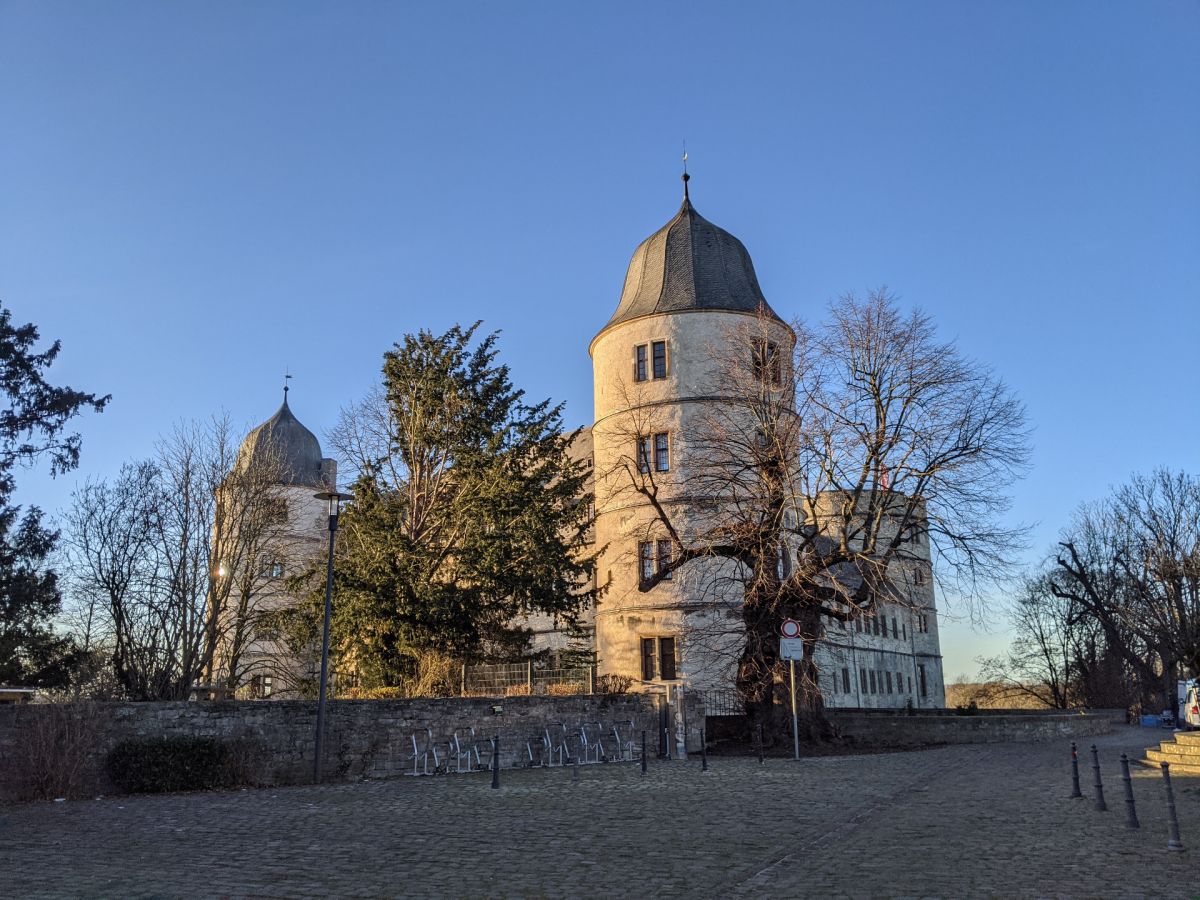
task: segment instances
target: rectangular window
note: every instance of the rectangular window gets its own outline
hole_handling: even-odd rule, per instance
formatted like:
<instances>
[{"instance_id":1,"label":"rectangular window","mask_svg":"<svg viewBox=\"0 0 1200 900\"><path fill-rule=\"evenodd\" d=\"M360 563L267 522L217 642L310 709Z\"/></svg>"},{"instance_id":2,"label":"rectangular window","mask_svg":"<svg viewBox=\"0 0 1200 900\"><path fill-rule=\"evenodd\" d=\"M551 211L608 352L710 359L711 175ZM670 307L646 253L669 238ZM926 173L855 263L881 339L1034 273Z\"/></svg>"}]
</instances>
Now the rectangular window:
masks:
<instances>
[{"instance_id":1,"label":"rectangular window","mask_svg":"<svg viewBox=\"0 0 1200 900\"><path fill-rule=\"evenodd\" d=\"M642 679L648 681L654 679L656 669L655 666L656 642L654 638L641 638L641 645L642 667Z\"/></svg>"},{"instance_id":2,"label":"rectangular window","mask_svg":"<svg viewBox=\"0 0 1200 900\"><path fill-rule=\"evenodd\" d=\"M637 464L639 472L643 474L648 474L650 469L652 438L649 436L638 437L637 444Z\"/></svg>"},{"instance_id":3,"label":"rectangular window","mask_svg":"<svg viewBox=\"0 0 1200 900\"><path fill-rule=\"evenodd\" d=\"M906 623L901 623L901 634L903 640L907 640Z\"/></svg>"},{"instance_id":4,"label":"rectangular window","mask_svg":"<svg viewBox=\"0 0 1200 900\"><path fill-rule=\"evenodd\" d=\"M867 672L864 668L860 668L860 680L861 692L864 694L868 692L868 683Z\"/></svg>"},{"instance_id":5,"label":"rectangular window","mask_svg":"<svg viewBox=\"0 0 1200 900\"><path fill-rule=\"evenodd\" d=\"M260 577L272 579L278 579L282 577L284 573L283 562L269 558L264 560L260 569Z\"/></svg>"},{"instance_id":6,"label":"rectangular window","mask_svg":"<svg viewBox=\"0 0 1200 900\"><path fill-rule=\"evenodd\" d=\"M781 383L781 361L778 345L772 342L755 340L753 350L753 367L756 378L777 385Z\"/></svg>"},{"instance_id":7,"label":"rectangular window","mask_svg":"<svg viewBox=\"0 0 1200 900\"><path fill-rule=\"evenodd\" d=\"M838 694L838 681L839 683L838 673L835 671L831 673L831 694Z\"/></svg>"},{"instance_id":8,"label":"rectangular window","mask_svg":"<svg viewBox=\"0 0 1200 900\"><path fill-rule=\"evenodd\" d=\"M842 670L842 676L844 693L850 693L851 689L850 678L848 667L844 667Z\"/></svg>"},{"instance_id":9,"label":"rectangular window","mask_svg":"<svg viewBox=\"0 0 1200 900\"><path fill-rule=\"evenodd\" d=\"M643 583L648 582L652 579L655 573L654 543L649 541L638 543L639 561L639 572L640 578Z\"/></svg>"},{"instance_id":10,"label":"rectangular window","mask_svg":"<svg viewBox=\"0 0 1200 900\"><path fill-rule=\"evenodd\" d=\"M656 542L657 556L657 572L663 573L663 578L668 581L671 577L671 573L667 570L670 565L672 557L672 546L670 540L659 540Z\"/></svg>"},{"instance_id":11,"label":"rectangular window","mask_svg":"<svg viewBox=\"0 0 1200 900\"><path fill-rule=\"evenodd\" d=\"M877 615L872 614L871 621L871 631L873 635L878 636L879 634L879 620Z\"/></svg>"},{"instance_id":12,"label":"rectangular window","mask_svg":"<svg viewBox=\"0 0 1200 900\"><path fill-rule=\"evenodd\" d=\"M667 354L665 341L655 341L651 343L652 357L652 370L654 379L662 379L667 377Z\"/></svg>"},{"instance_id":13,"label":"rectangular window","mask_svg":"<svg viewBox=\"0 0 1200 900\"><path fill-rule=\"evenodd\" d=\"M913 580L915 585L922 586L925 584L925 575L923 569L918 567L913 571Z\"/></svg>"},{"instance_id":14,"label":"rectangular window","mask_svg":"<svg viewBox=\"0 0 1200 900\"><path fill-rule=\"evenodd\" d=\"M654 435L654 466L656 471L663 472L669 471L670 467L668 433L659 433Z\"/></svg>"},{"instance_id":15,"label":"rectangular window","mask_svg":"<svg viewBox=\"0 0 1200 900\"><path fill-rule=\"evenodd\" d=\"M896 672L896 687L897 693L904 693L904 678L902 672Z\"/></svg>"},{"instance_id":16,"label":"rectangular window","mask_svg":"<svg viewBox=\"0 0 1200 900\"><path fill-rule=\"evenodd\" d=\"M860 618L855 620L855 628L856 632L861 633L863 630L862 620Z\"/></svg>"},{"instance_id":17,"label":"rectangular window","mask_svg":"<svg viewBox=\"0 0 1200 900\"><path fill-rule=\"evenodd\" d=\"M676 672L676 643L674 637L660 637L658 641L659 647L660 676L662 680L673 680L677 677Z\"/></svg>"},{"instance_id":18,"label":"rectangular window","mask_svg":"<svg viewBox=\"0 0 1200 900\"><path fill-rule=\"evenodd\" d=\"M885 672L886 684L886 690L887 694L893 694L893 686L892 675L890 671Z\"/></svg>"},{"instance_id":19,"label":"rectangular window","mask_svg":"<svg viewBox=\"0 0 1200 900\"><path fill-rule=\"evenodd\" d=\"M923 613L917 613L916 617L917 623L917 628L919 633L928 633L929 627L929 622L927 614Z\"/></svg>"},{"instance_id":20,"label":"rectangular window","mask_svg":"<svg viewBox=\"0 0 1200 900\"><path fill-rule=\"evenodd\" d=\"M926 670L924 665L918 664L918 669L920 696L923 698L927 696L927 687Z\"/></svg>"},{"instance_id":21,"label":"rectangular window","mask_svg":"<svg viewBox=\"0 0 1200 900\"><path fill-rule=\"evenodd\" d=\"M871 670L869 673L870 691L871 695L877 693L877 687L876 674L875 670Z\"/></svg>"},{"instance_id":22,"label":"rectangular window","mask_svg":"<svg viewBox=\"0 0 1200 900\"><path fill-rule=\"evenodd\" d=\"M647 347L643 344L635 347L634 374L634 380L639 382L647 380L648 375L647 364Z\"/></svg>"},{"instance_id":23,"label":"rectangular window","mask_svg":"<svg viewBox=\"0 0 1200 900\"><path fill-rule=\"evenodd\" d=\"M892 636L893 639L897 639L899 635L896 616L891 616Z\"/></svg>"}]
</instances>

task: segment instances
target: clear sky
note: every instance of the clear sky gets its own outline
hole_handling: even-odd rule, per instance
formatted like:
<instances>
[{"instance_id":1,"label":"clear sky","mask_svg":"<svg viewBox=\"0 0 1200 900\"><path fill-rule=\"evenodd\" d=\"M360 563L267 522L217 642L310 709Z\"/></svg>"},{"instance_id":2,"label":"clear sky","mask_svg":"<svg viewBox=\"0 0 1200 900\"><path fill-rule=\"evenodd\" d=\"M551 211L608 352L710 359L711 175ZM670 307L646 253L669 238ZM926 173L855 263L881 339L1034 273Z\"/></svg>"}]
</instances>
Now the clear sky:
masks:
<instances>
[{"instance_id":1,"label":"clear sky","mask_svg":"<svg viewBox=\"0 0 1200 900\"><path fill-rule=\"evenodd\" d=\"M320 436L377 375L382 353L404 332L482 319L497 330L518 386L565 402L569 425L591 420L589 341L615 308L631 250L678 208L681 146L686 138L697 210L745 241L768 299L781 315L816 318L839 293L887 285L907 303L926 309L967 354L994 367L1026 401L1035 431L1034 470L1017 489L1013 520L1034 523L1032 560L1045 551L1075 504L1158 464L1197 471L1200 257L1200 3L1180 2L533 3L75 2L0 2L0 300L65 347L54 380L115 397L107 412L78 421L85 442L82 469L56 481L28 472L18 499L58 511L81 478L111 475L123 460L143 456L174 422L224 410L249 427L274 412L286 368L291 368L293 411ZM943 650L951 679L1004 641L952 622L943 612Z\"/></svg>"}]
</instances>

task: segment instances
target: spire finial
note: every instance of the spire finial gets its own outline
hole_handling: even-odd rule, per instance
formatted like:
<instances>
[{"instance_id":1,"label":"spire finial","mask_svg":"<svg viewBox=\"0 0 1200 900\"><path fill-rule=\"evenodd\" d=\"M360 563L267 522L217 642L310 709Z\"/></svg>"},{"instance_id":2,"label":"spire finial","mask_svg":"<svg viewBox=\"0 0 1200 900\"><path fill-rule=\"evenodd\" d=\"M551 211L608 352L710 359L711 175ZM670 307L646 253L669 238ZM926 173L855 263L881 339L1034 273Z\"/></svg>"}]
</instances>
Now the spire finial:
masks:
<instances>
[{"instance_id":1,"label":"spire finial","mask_svg":"<svg viewBox=\"0 0 1200 900\"><path fill-rule=\"evenodd\" d=\"M287 405L287 399L289 388L288 381L293 377L285 368L285 381L283 389L283 393L284 395L283 399L284 405Z\"/></svg>"},{"instance_id":2,"label":"spire finial","mask_svg":"<svg viewBox=\"0 0 1200 900\"><path fill-rule=\"evenodd\" d=\"M684 196L685 202L690 202L688 187L688 183L690 179L687 169L688 155L686 148L686 139L683 143L684 150L682 156L683 168L682 179L684 187Z\"/></svg>"}]
</instances>

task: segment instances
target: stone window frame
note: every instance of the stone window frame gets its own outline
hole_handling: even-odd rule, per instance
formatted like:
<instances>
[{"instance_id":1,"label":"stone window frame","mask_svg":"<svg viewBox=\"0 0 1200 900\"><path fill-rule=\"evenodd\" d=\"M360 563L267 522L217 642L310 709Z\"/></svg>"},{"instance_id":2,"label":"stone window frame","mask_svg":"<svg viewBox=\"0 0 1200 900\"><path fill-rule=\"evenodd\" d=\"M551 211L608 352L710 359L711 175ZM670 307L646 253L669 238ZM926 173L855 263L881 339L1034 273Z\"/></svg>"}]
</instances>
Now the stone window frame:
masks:
<instances>
[{"instance_id":1,"label":"stone window frame","mask_svg":"<svg viewBox=\"0 0 1200 900\"><path fill-rule=\"evenodd\" d=\"M639 634L639 664L641 669L642 681L678 681L680 656L678 634L664 632ZM664 652L669 641L670 651L669 656ZM669 670L670 678L663 674ZM670 666L665 665L669 658ZM649 647L651 652L647 653Z\"/></svg>"}]
</instances>

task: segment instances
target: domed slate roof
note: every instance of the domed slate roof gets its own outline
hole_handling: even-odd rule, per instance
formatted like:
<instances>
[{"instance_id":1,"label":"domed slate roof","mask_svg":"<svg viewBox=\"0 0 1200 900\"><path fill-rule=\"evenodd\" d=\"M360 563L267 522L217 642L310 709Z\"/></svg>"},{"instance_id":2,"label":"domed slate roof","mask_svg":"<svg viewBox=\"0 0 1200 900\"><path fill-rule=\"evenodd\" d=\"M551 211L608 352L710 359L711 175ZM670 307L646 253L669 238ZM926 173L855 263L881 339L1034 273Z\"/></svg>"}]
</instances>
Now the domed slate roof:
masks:
<instances>
[{"instance_id":1,"label":"domed slate roof","mask_svg":"<svg viewBox=\"0 0 1200 900\"><path fill-rule=\"evenodd\" d=\"M299 421L290 410L285 392L283 404L271 418L250 432L239 450L239 465L253 465L256 459L278 461L281 471L280 484L323 487L321 475L322 452L317 437Z\"/></svg>"},{"instance_id":2,"label":"domed slate roof","mask_svg":"<svg viewBox=\"0 0 1200 900\"><path fill-rule=\"evenodd\" d=\"M779 318L764 298L748 251L736 237L700 216L690 202L685 175L685 191L683 203L674 218L638 246L629 265L620 304L605 328L638 317L657 313L708 309L755 313L761 310L773 318Z\"/></svg>"}]
</instances>

